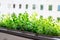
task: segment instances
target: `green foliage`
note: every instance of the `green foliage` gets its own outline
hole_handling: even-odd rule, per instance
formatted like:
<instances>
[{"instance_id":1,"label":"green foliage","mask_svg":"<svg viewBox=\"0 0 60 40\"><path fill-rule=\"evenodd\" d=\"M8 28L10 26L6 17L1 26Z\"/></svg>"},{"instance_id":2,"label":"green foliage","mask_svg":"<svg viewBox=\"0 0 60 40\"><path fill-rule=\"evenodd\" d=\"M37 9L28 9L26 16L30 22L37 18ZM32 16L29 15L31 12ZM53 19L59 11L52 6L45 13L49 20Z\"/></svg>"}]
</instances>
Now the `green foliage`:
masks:
<instances>
[{"instance_id":1,"label":"green foliage","mask_svg":"<svg viewBox=\"0 0 60 40\"><path fill-rule=\"evenodd\" d=\"M60 22L60 17L57 17L57 21Z\"/></svg>"},{"instance_id":2,"label":"green foliage","mask_svg":"<svg viewBox=\"0 0 60 40\"><path fill-rule=\"evenodd\" d=\"M41 17L37 18L37 15L38 17L37 13L33 13L31 16L26 12L24 13L19 13L18 16L14 13L5 15L2 15L0 18L0 27L6 28L9 29L19 30L32 32L37 34L44 35L49 35L53 36L51 35L56 36L60 36L60 26L59 23L60 25L59 18L57 19L59 20L54 21L56 20L53 20L52 16L50 16L47 18L43 18L43 16L39 16ZM56 23L56 21L57 21L57 22Z\"/></svg>"},{"instance_id":3,"label":"green foliage","mask_svg":"<svg viewBox=\"0 0 60 40\"><path fill-rule=\"evenodd\" d=\"M23 15L21 12L18 16L19 23L18 21L18 23L20 27L18 27L22 29L20 30L23 30L30 31L32 27L31 28L31 24L29 20L28 13L26 11Z\"/></svg>"}]
</instances>

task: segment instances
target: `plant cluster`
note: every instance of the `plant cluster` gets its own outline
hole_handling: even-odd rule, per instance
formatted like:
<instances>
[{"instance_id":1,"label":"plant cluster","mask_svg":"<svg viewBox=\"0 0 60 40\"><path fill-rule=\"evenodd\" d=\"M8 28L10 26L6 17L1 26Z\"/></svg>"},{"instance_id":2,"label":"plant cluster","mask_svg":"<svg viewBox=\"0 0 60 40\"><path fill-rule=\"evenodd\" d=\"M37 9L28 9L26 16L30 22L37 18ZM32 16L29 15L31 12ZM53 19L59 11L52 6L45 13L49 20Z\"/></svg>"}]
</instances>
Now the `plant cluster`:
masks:
<instances>
[{"instance_id":1,"label":"plant cluster","mask_svg":"<svg viewBox=\"0 0 60 40\"><path fill-rule=\"evenodd\" d=\"M45 17L41 16L38 18L36 17L38 16L37 13L33 13L31 16L26 12L24 13L19 13L18 16L14 13L10 14L12 15L6 14L8 15L2 15L0 18L0 27L6 28L9 29L17 30L24 31L32 32L37 34L44 35L58 36L60 36L60 24L59 26L60 22L59 18L56 19L58 20L54 20L50 15L48 18L43 18Z\"/></svg>"}]
</instances>

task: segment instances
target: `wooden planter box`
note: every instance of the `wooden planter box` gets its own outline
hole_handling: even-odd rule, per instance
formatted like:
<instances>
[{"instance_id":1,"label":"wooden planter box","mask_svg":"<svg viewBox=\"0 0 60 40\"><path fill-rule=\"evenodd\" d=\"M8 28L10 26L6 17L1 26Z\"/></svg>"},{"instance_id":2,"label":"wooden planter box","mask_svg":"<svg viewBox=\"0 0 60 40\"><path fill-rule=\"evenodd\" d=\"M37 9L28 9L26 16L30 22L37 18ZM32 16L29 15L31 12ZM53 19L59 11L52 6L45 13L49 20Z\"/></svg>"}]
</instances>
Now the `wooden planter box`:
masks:
<instances>
[{"instance_id":1,"label":"wooden planter box","mask_svg":"<svg viewBox=\"0 0 60 40\"><path fill-rule=\"evenodd\" d=\"M17 36L22 37L23 37L36 40L60 40L60 36L47 36L37 35L33 33L24 31L20 31L14 30L9 30L4 28L0 28L0 32L6 33Z\"/></svg>"}]
</instances>

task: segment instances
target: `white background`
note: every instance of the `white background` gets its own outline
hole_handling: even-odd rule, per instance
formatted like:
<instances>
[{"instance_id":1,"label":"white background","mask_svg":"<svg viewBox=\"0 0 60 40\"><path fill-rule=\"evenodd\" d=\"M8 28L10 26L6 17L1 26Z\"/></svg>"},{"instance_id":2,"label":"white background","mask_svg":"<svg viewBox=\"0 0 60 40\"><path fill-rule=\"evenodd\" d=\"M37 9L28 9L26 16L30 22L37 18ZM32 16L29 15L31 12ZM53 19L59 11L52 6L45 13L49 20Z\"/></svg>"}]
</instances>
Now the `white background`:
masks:
<instances>
[{"instance_id":1,"label":"white background","mask_svg":"<svg viewBox=\"0 0 60 40\"><path fill-rule=\"evenodd\" d=\"M60 11L56 11L58 10L58 5L60 5L60 0L0 0L0 14L4 14L11 13L15 12L17 14L22 12L23 13L26 11L30 14L34 13L32 12L36 12L40 15L43 15L45 17L49 16L53 16L54 18L59 17L60 17ZM51 5L52 5L53 8L52 9L54 10L50 11L48 10L48 6ZM36 4L36 9L34 10L32 9L32 5L35 4ZM44 8L43 10L40 10L40 5L42 4ZM28 9L25 8L25 6L26 4L30 5L28 7ZM22 6L21 10L20 8L19 10L19 4L23 5ZM14 4L16 4L16 8L14 10L13 5Z\"/></svg>"}]
</instances>

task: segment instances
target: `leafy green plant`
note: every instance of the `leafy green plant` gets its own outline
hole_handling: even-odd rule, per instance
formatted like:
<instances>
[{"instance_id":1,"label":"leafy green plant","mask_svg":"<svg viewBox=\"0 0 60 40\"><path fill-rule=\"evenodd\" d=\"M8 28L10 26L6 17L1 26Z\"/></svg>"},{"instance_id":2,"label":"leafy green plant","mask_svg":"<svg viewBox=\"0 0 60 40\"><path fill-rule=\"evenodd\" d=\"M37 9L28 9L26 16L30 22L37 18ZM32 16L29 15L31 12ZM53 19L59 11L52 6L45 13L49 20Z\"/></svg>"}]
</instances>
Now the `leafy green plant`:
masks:
<instances>
[{"instance_id":1,"label":"leafy green plant","mask_svg":"<svg viewBox=\"0 0 60 40\"><path fill-rule=\"evenodd\" d=\"M32 32L37 34L44 35L58 36L60 36L60 22L58 17L58 20L54 20L52 16L47 17L49 18L43 18L45 17L41 16L38 18L37 19L38 14L37 13L33 13L31 16L26 12L24 13L19 13L18 16L14 13L5 15L2 15L0 18L0 27L6 28L9 29L19 30Z\"/></svg>"},{"instance_id":2,"label":"leafy green plant","mask_svg":"<svg viewBox=\"0 0 60 40\"><path fill-rule=\"evenodd\" d=\"M5 15L2 21L3 23L6 27L6 28L11 29L13 25L12 21L13 22L10 16L11 15ZM12 26L11 27L11 25L12 25Z\"/></svg>"}]
</instances>

